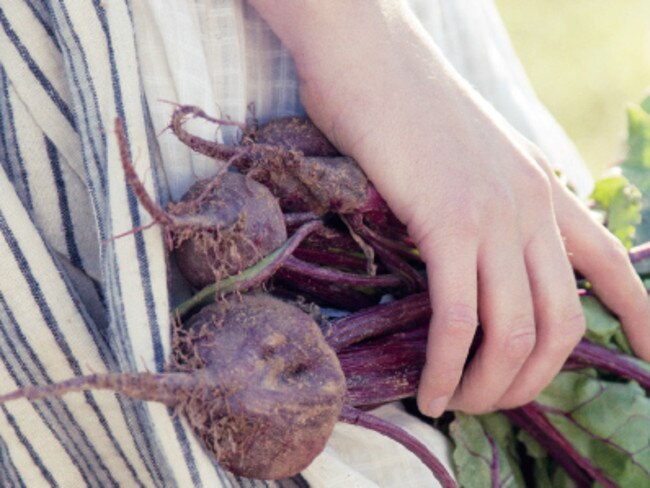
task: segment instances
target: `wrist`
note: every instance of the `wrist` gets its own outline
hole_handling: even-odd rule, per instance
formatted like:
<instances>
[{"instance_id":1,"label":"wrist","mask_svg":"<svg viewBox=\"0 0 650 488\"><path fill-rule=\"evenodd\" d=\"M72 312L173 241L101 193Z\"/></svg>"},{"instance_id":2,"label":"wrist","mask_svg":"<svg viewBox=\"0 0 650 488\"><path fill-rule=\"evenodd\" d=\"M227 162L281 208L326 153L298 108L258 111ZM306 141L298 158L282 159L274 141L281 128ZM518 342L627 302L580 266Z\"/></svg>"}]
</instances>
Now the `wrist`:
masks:
<instances>
[{"instance_id":1,"label":"wrist","mask_svg":"<svg viewBox=\"0 0 650 488\"><path fill-rule=\"evenodd\" d=\"M415 58L427 59L431 65L439 62L438 55L430 56L436 49L428 35L424 33L410 11L401 0L330 0L326 2L305 0L249 0L249 2L269 24L293 58L298 73L302 101L313 120L337 143L337 136L329 130L334 120L360 105L369 108L368 103L385 103L386 87L404 77L404 71ZM432 75L440 72L437 65L431 69Z\"/></svg>"},{"instance_id":2,"label":"wrist","mask_svg":"<svg viewBox=\"0 0 650 488\"><path fill-rule=\"evenodd\" d=\"M370 0L330 0L326 1L318 0L249 0L249 2L267 22L291 54L293 58L300 75L307 75L322 68L346 62L346 59L354 58L370 48L372 43L382 38L387 23L399 13L402 1Z\"/></svg>"}]
</instances>

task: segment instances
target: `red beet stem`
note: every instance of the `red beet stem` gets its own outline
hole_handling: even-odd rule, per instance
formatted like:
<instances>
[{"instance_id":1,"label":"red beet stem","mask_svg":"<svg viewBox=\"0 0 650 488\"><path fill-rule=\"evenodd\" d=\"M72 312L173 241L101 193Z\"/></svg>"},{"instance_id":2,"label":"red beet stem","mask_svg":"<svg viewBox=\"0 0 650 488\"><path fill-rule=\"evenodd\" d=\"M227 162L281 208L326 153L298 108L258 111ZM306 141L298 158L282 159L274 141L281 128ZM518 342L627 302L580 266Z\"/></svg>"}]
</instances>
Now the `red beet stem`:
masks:
<instances>
[{"instance_id":1,"label":"red beet stem","mask_svg":"<svg viewBox=\"0 0 650 488\"><path fill-rule=\"evenodd\" d=\"M367 268L367 262L365 258L354 255L333 251L301 246L295 250L294 256L304 261L316 264L320 264L331 267L341 268L349 270L354 270L365 271Z\"/></svg>"},{"instance_id":2,"label":"red beet stem","mask_svg":"<svg viewBox=\"0 0 650 488\"><path fill-rule=\"evenodd\" d=\"M291 256L283 264L282 268L295 273L303 275L315 280L335 283L339 285L346 286L385 288L399 287L402 283L401 277L393 274L370 276L344 272L331 268L321 267L301 260Z\"/></svg>"},{"instance_id":3,"label":"red beet stem","mask_svg":"<svg viewBox=\"0 0 650 488\"><path fill-rule=\"evenodd\" d=\"M504 411L502 412L508 416L513 423L530 434L567 472L579 487L591 487L593 480L608 488L615 488L616 485L595 468L589 460L581 455L575 448L545 417L538 404L534 402L517 409Z\"/></svg>"},{"instance_id":4,"label":"red beet stem","mask_svg":"<svg viewBox=\"0 0 650 488\"><path fill-rule=\"evenodd\" d=\"M644 368L633 358L620 352L592 343L584 338L574 349L571 353L566 367L573 369L576 367L593 367L616 374L624 378L637 381L645 390L650 390L650 370Z\"/></svg>"},{"instance_id":5,"label":"red beet stem","mask_svg":"<svg viewBox=\"0 0 650 488\"><path fill-rule=\"evenodd\" d=\"M380 405L392 401L415 396L419 383L422 367L425 362L427 327L416 327L407 331L385 336L348 347L338 352L339 361L346 377L347 388L346 402L355 406Z\"/></svg>"},{"instance_id":6,"label":"red beet stem","mask_svg":"<svg viewBox=\"0 0 650 488\"><path fill-rule=\"evenodd\" d=\"M236 291L242 292L260 285L270 278L282 265L304 239L311 233L321 228L323 224L320 220L307 223L302 226L279 248L252 266L238 274L224 279L204 288L188 300L176 308L173 315L181 317L199 305L211 302L216 295L222 295Z\"/></svg>"},{"instance_id":7,"label":"red beet stem","mask_svg":"<svg viewBox=\"0 0 650 488\"><path fill-rule=\"evenodd\" d=\"M348 372L348 368L342 365L346 378L347 390L345 399L346 403L358 407L378 406L395 401L413 397L416 395L421 373L422 366L419 364L406 366L401 369L389 371L357 373L357 375Z\"/></svg>"},{"instance_id":8,"label":"red beet stem","mask_svg":"<svg viewBox=\"0 0 650 488\"><path fill-rule=\"evenodd\" d=\"M647 259L650 258L650 241L640 245L632 248L628 253L630 261L633 263L638 263Z\"/></svg>"},{"instance_id":9,"label":"red beet stem","mask_svg":"<svg viewBox=\"0 0 650 488\"><path fill-rule=\"evenodd\" d=\"M337 351L368 338L397 331L431 316L428 294L423 292L386 304L371 307L333 322L332 327L326 338L332 348Z\"/></svg>"},{"instance_id":10,"label":"red beet stem","mask_svg":"<svg viewBox=\"0 0 650 488\"><path fill-rule=\"evenodd\" d=\"M298 294L305 297L319 306L332 307L343 310L355 311L372 306L376 303L376 297L373 297L361 291L350 288L341 287L334 283L317 280L312 279L308 276L291 271L281 267L274 276L274 288L279 291L283 289L289 292L289 296Z\"/></svg>"},{"instance_id":11,"label":"red beet stem","mask_svg":"<svg viewBox=\"0 0 650 488\"><path fill-rule=\"evenodd\" d=\"M155 401L174 408L183 397L182 392L191 390L197 380L187 373L144 373L119 373L97 374L71 378L54 384L25 386L12 392L0 396L0 404L10 401L24 398L31 401L53 396L60 396L72 392L103 389L118 392L136 400Z\"/></svg>"},{"instance_id":12,"label":"red beet stem","mask_svg":"<svg viewBox=\"0 0 650 488\"><path fill-rule=\"evenodd\" d=\"M424 444L403 429L392 423L370 414L346 405L342 410L340 420L353 425L358 425L377 432L401 444L420 459L431 471L443 488L456 488L457 485L454 479L437 457L432 454Z\"/></svg>"},{"instance_id":13,"label":"red beet stem","mask_svg":"<svg viewBox=\"0 0 650 488\"><path fill-rule=\"evenodd\" d=\"M383 404L395 400L414 396L417 391L421 370L425 362L427 329L425 321L408 330L400 333L395 333L344 348L337 353L342 367L345 373L348 389L346 396L347 402L355 406ZM636 381L646 390L650 390L650 371L642 367L639 361L632 357L583 340L573 351L564 366L564 370L591 367L614 374L626 379Z\"/></svg>"},{"instance_id":14,"label":"red beet stem","mask_svg":"<svg viewBox=\"0 0 650 488\"><path fill-rule=\"evenodd\" d=\"M414 396L417 392L421 369L424 365L430 312L427 294L421 293L387 304L369 308L332 322L326 337L330 345L336 351L345 374L348 386L347 403L354 405L377 405L398 399ZM635 358L590 342L583 339L571 354L564 367L565 371L577 368L593 367L639 383L645 390L650 390L650 371Z\"/></svg>"},{"instance_id":15,"label":"red beet stem","mask_svg":"<svg viewBox=\"0 0 650 488\"><path fill-rule=\"evenodd\" d=\"M391 250L407 259L416 259L421 261L421 258L414 246L406 242L408 237L407 234L401 234L399 230L394 228L386 229L386 235L380 234L366 225L361 219L359 229L363 232L359 234L363 237L368 240L379 244L383 247ZM401 240L397 240L393 237L402 238ZM387 235L393 236L390 238L385 236Z\"/></svg>"},{"instance_id":16,"label":"red beet stem","mask_svg":"<svg viewBox=\"0 0 650 488\"><path fill-rule=\"evenodd\" d=\"M400 342L411 341L419 334L418 329L426 329L431 312L428 294L423 292L418 294L411 295L387 304L377 305L352 314L332 322L326 338L331 347L338 352L366 339L402 331L401 338L397 335L387 337L386 342L395 341ZM592 367L615 374L626 379L636 381L646 390L650 390L650 371L642 366L640 360L623 353L598 345L583 339L570 354L564 369L574 369L578 367ZM387 353L381 348L367 348L363 346L356 354L375 355L371 357L366 357L366 361L373 363ZM409 349L402 352L409 355L408 361L420 360L421 350ZM410 326L415 326L416 329L403 331ZM426 340L426 331L424 336L421 340Z\"/></svg>"},{"instance_id":17,"label":"red beet stem","mask_svg":"<svg viewBox=\"0 0 650 488\"><path fill-rule=\"evenodd\" d=\"M375 239L373 235L363 223L363 217L360 213L346 216L346 221L353 231L369 245L382 260L385 265L392 271L402 276L405 282L411 290L419 291L427 289L427 282L425 277L416 270L394 251L390 249L377 239Z\"/></svg>"}]
</instances>

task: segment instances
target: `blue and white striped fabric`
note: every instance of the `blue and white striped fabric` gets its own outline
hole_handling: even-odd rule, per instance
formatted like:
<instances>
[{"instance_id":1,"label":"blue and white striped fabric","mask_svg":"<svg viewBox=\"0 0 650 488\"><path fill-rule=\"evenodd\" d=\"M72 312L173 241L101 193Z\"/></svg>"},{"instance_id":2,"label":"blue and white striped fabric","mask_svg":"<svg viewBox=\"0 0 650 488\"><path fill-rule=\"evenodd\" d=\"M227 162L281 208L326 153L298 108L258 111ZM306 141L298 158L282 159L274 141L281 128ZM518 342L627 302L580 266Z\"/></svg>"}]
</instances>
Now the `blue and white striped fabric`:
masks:
<instances>
[{"instance_id":1,"label":"blue and white striped fabric","mask_svg":"<svg viewBox=\"0 0 650 488\"><path fill-rule=\"evenodd\" d=\"M193 154L164 130L172 107L161 100L198 105L242 121L251 102L259 119L301 112L293 64L277 39L244 1L235 0L0 0L0 393L25 385L50 383L76 375L106 371L162 370L169 352L169 318L170 302L164 243L157 227L113 240L109 238L150 222L125 183L113 127L115 117L123 118L131 153L148 191L162 203L177 198L198 177L216 172L215 162ZM69 395L32 404L20 400L0 407L0 487L31 487L132 486L151 487L308 486L303 477L278 483L244 480L227 473L211 462L186 426L161 405L129 401L108 392ZM494 13L489 2L413 2L444 45L461 31L453 25L460 22L456 4L475 13L478 8ZM502 87L504 80L527 95L508 105L501 89L495 103L503 112L538 129L533 123L541 108L514 64L512 81L502 74L491 78ZM332 473L345 471L345 461L321 462L316 473L306 477L313 486L346 486L354 477L356 486L376 486L373 481L361 482L358 472L337 478ZM448 42L450 58L464 59L458 42ZM501 51L505 60L513 55L504 39ZM214 137L213 129L197 127L209 137ZM476 81L489 92L490 81ZM503 29L496 19L493 29ZM233 138L232 132L216 135ZM563 147L572 148L561 136Z\"/></svg>"}]
</instances>

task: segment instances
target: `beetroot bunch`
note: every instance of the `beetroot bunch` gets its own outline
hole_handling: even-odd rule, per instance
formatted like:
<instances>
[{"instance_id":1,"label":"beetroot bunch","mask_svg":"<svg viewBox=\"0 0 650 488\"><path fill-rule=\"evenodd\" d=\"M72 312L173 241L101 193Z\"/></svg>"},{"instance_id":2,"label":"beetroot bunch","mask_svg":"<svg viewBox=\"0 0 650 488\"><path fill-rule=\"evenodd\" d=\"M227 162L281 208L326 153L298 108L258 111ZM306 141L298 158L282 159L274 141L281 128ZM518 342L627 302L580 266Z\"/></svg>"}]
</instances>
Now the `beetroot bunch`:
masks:
<instances>
[{"instance_id":1,"label":"beetroot bunch","mask_svg":"<svg viewBox=\"0 0 650 488\"><path fill-rule=\"evenodd\" d=\"M402 430L364 411L371 407L414 396L425 359L427 328L431 315L423 264L403 225L396 219L354 160L341 155L308 119L284 118L260 127L246 126L240 144L232 147L199 138L187 132L182 124L189 117L199 117L221 124L196 107L178 106L169 125L176 135L194 150L229 164L212 179L197 181L180 201L161 209L146 193L132 166L119 120L116 125L126 179L143 206L163 229L171 254L196 294L173 312L173 353L166 373L117 373L76 378L54 385L29 387L0 397L1 402L23 397L31 400L75 390L108 388L139 399L163 402L185 418L206 448L222 466L236 473L253 478L276 479L299 473L322 450L337 420L363 425L401 442L426 464L446 488L457 484L425 446ZM594 480L607 486L609 478L548 419L538 404L507 412L507 417L545 449L578 486L587 486ZM586 340L577 347L566 366L573 372L595 367L616 378L650 388L650 370L631 357ZM485 464L493 479L499 479L504 466L499 450L480 456L479 464L493 454L495 461ZM457 421L449 428L456 441L466 434ZM331 319L322 309L345 311L343 318Z\"/></svg>"}]
</instances>

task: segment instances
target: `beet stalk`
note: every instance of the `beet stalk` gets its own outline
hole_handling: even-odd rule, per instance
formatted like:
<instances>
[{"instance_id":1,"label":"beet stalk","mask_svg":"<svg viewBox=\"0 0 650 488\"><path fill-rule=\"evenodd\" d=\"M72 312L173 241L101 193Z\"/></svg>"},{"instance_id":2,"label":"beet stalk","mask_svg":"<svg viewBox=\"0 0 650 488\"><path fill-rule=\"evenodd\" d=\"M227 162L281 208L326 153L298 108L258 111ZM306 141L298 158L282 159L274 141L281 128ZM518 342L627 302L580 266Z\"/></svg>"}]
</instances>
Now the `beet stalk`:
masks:
<instances>
[{"instance_id":1,"label":"beet stalk","mask_svg":"<svg viewBox=\"0 0 650 488\"><path fill-rule=\"evenodd\" d=\"M573 350L563 369L571 369L585 367L591 367L612 373L624 378L636 381L646 390L650 392L650 369L642 367L635 359L620 352L592 343L584 338Z\"/></svg>"},{"instance_id":2,"label":"beet stalk","mask_svg":"<svg viewBox=\"0 0 650 488\"><path fill-rule=\"evenodd\" d=\"M401 287L402 281L400 277L392 274L373 276L340 271L333 268L319 266L305 262L293 257L289 257L275 275L274 280L275 288L285 287L298 292L302 295L306 295L317 304L352 311L372 306L377 302L382 289Z\"/></svg>"},{"instance_id":3,"label":"beet stalk","mask_svg":"<svg viewBox=\"0 0 650 488\"><path fill-rule=\"evenodd\" d=\"M570 442L566 440L544 416L534 402L517 409L502 411L516 425L527 432L560 464L579 487L590 488L595 480L601 485L610 488L615 488L616 484L612 482L593 466L589 460L580 455Z\"/></svg>"},{"instance_id":4,"label":"beet stalk","mask_svg":"<svg viewBox=\"0 0 650 488\"><path fill-rule=\"evenodd\" d=\"M431 315L431 311L428 294L423 292L405 297L387 304L376 305L333 322L326 336L327 341L333 349L337 351L368 338L397 331L424 320L428 321Z\"/></svg>"},{"instance_id":5,"label":"beet stalk","mask_svg":"<svg viewBox=\"0 0 650 488\"><path fill-rule=\"evenodd\" d=\"M364 340L385 336L382 340L388 345L391 341L416 343L420 341L426 342L427 327L431 317L431 311L428 293L422 292L386 304L382 304L359 311L337 320L332 321L326 334L326 340L337 353L356 344L362 345ZM571 353L564 367L568 370L578 367L591 367L614 374L626 379L636 381L646 390L650 390L650 371L639 364L635 358L583 339ZM424 362L421 349L409 349L410 357L398 359L406 363ZM366 357L367 362L379 361L381 356L389 354L376 347L374 358ZM359 349L365 349L364 345Z\"/></svg>"},{"instance_id":6,"label":"beet stalk","mask_svg":"<svg viewBox=\"0 0 650 488\"><path fill-rule=\"evenodd\" d=\"M646 260L650 258L650 242L645 243L630 249L629 254L630 262L634 263L638 263Z\"/></svg>"},{"instance_id":7,"label":"beet stalk","mask_svg":"<svg viewBox=\"0 0 650 488\"><path fill-rule=\"evenodd\" d=\"M399 287L402 283L401 279L397 276L393 274L379 275L370 276L344 272L331 268L320 267L303 261L291 256L282 264L282 269L290 271L296 274L307 276L313 279L325 282L332 282L342 286L357 287L386 288L394 288Z\"/></svg>"},{"instance_id":8,"label":"beet stalk","mask_svg":"<svg viewBox=\"0 0 650 488\"><path fill-rule=\"evenodd\" d=\"M349 406L344 406L342 410L340 419L344 422L354 425L358 425L375 431L392 439L401 444L420 459L431 471L440 483L443 488L456 488L457 485L454 479L438 459L429 451L427 447L414 437L404 430L397 426L378 417Z\"/></svg>"},{"instance_id":9,"label":"beet stalk","mask_svg":"<svg viewBox=\"0 0 650 488\"><path fill-rule=\"evenodd\" d=\"M427 289L427 283L426 278L401 257L398 252L388 247L380 240L375 237L363 223L363 217L359 212L345 217L345 220L353 231L368 244L383 261L386 266L393 272L399 274L412 291L419 291Z\"/></svg>"},{"instance_id":10,"label":"beet stalk","mask_svg":"<svg viewBox=\"0 0 650 488\"><path fill-rule=\"evenodd\" d=\"M311 221L302 226L280 247L254 265L235 275L218 281L206 287L186 301L179 305L174 311L175 316L183 317L194 308L211 302L217 296L235 292L242 292L261 285L275 273L291 255L300 243L311 233L322 227L322 221Z\"/></svg>"}]
</instances>

